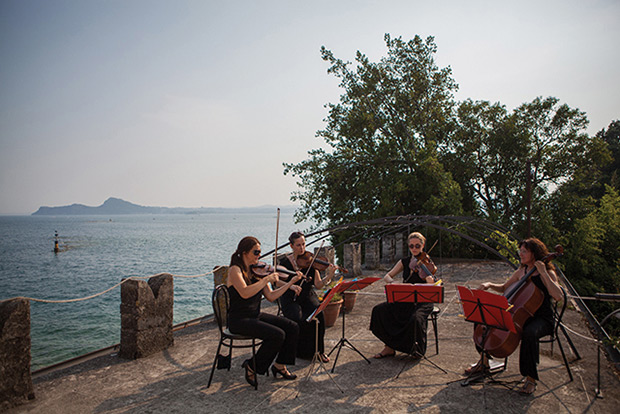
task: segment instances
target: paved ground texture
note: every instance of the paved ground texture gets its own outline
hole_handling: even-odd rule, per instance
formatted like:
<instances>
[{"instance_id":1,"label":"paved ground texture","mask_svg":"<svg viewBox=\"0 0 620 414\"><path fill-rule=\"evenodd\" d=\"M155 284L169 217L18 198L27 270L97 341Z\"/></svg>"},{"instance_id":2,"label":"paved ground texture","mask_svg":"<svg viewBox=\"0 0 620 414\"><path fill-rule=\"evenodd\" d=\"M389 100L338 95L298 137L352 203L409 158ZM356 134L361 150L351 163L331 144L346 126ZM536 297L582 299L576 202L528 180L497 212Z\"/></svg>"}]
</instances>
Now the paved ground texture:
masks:
<instances>
[{"instance_id":1,"label":"paved ground texture","mask_svg":"<svg viewBox=\"0 0 620 414\"><path fill-rule=\"evenodd\" d=\"M479 359L472 342L472 325L459 317L460 309L456 296L456 285L478 286L482 280L503 281L511 272L511 268L498 262L453 262L440 265L440 273L447 289L439 320L439 354L435 354L435 339L429 325L428 359L414 360L404 355L376 360L370 358L383 347L368 329L370 313L374 305L385 300L382 282L377 282L359 294L354 308L346 317L345 337L365 356L372 360L369 365L356 351L343 347L333 374L310 361L300 360L290 369L300 377L294 381L275 380L271 377L260 377L257 391L245 382L241 363L247 356L246 350L237 350L233 357L231 371L216 370L211 388L206 388L219 335L214 322L205 322L176 332L174 347L141 360L123 360L113 355L100 357L76 366L35 378L35 400L12 409L8 413L232 413L267 412L318 413L396 413L413 412L436 413L476 413L482 411L508 413L538 412L565 413L619 413L620 402L619 381L606 359L602 359L601 380L603 398L596 398L597 376L597 348L579 314L572 309L565 317L565 322L575 333L570 333L582 358L577 360L569 354L574 381L570 381L556 345L553 356L548 345L543 345L539 368L541 380L534 395L524 397L514 390L521 378L518 372L518 349L509 359L507 369L496 377L500 382L461 386L463 368ZM342 336L342 315L333 327L327 329L326 348L331 350ZM365 276L383 276L383 272L366 271Z\"/></svg>"}]
</instances>

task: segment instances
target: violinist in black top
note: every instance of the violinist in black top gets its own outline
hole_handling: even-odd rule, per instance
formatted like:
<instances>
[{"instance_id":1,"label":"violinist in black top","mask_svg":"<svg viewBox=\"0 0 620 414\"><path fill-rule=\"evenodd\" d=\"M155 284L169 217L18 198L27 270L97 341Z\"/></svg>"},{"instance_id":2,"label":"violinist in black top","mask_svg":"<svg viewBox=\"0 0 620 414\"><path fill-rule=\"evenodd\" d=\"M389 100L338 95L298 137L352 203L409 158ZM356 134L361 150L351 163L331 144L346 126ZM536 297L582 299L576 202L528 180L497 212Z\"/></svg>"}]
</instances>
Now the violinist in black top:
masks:
<instances>
[{"instance_id":1,"label":"violinist in black top","mask_svg":"<svg viewBox=\"0 0 620 414\"><path fill-rule=\"evenodd\" d=\"M289 291L285 292L280 299L281 307L284 316L299 324L300 331L297 352L298 357L309 359L315 354L315 342L318 346L319 356L324 363L329 362L329 357L325 354L324 343L325 324L323 313L317 314L318 332L318 342L315 338L315 329L314 322L309 323L305 320L320 304L314 288L321 289L333 279L336 267L332 265L327 266L325 279L321 278L320 272L313 266L308 269L308 259L304 260L299 259L311 256L306 250L305 236L300 232L293 232L289 237L289 241L292 251L279 264L290 270L299 271L307 277L291 287Z\"/></svg>"},{"instance_id":2,"label":"violinist in black top","mask_svg":"<svg viewBox=\"0 0 620 414\"><path fill-rule=\"evenodd\" d=\"M295 379L296 375L290 373L285 365L295 363L298 332L298 325L286 318L260 312L261 299L263 294L271 302L278 298L296 282L301 279L301 273L290 277L290 281L273 291L270 284L275 284L279 277L279 273L272 273L261 278L257 278L251 271L251 266L257 264L261 251L261 244L255 237L247 236L240 241L236 251L232 254L227 280L227 287L229 292L230 304L228 315L228 327L232 333L245 335L262 339L262 344L256 354L255 360L248 359L243 363L246 381L251 385L256 386L256 374L265 374L275 358L275 363L270 367L276 379L279 373L285 379Z\"/></svg>"},{"instance_id":3,"label":"violinist in black top","mask_svg":"<svg viewBox=\"0 0 620 414\"><path fill-rule=\"evenodd\" d=\"M427 331L427 319L433 309L433 303L392 303L384 302L374 307L371 316L370 328L374 335L384 343L384 348L373 357L378 359L395 355L395 350L421 357L426 353ZM420 232L413 232L408 237L408 245L411 256L402 259L383 277L386 283L393 283L396 275L401 272L403 273L403 282L412 284L421 283L435 284L433 275L437 269L433 262L423 250L426 239ZM422 268L422 263L432 273L428 276ZM424 263L420 262L424 258Z\"/></svg>"},{"instance_id":4,"label":"violinist in black top","mask_svg":"<svg viewBox=\"0 0 620 414\"><path fill-rule=\"evenodd\" d=\"M554 321L553 309L550 299L563 300L563 294L556 274L551 263L544 263L543 258L550 256L547 248L543 242L536 238L530 238L522 241L519 245L519 253L521 265L506 282L500 284L488 282L482 283L479 288L483 290L493 289L498 292L503 293L510 289L510 287L532 271L531 280L537 288L541 290L544 296L542 303L536 312L523 325L520 344L519 361L520 372L525 378L524 384L519 391L523 394L531 394L535 391L538 378L537 367L539 356L539 346L538 339L552 333ZM467 375L484 370L480 363L465 370ZM481 362L488 368L488 362L485 357Z\"/></svg>"}]
</instances>

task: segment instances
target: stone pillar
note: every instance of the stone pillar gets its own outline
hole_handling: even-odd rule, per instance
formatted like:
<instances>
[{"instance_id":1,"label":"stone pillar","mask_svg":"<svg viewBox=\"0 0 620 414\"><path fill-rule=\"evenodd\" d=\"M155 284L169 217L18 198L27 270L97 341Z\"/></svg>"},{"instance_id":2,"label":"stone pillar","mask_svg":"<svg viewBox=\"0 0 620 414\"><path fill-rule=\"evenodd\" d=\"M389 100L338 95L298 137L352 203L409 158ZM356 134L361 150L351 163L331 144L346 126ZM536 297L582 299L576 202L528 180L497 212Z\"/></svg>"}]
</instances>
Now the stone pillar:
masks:
<instances>
[{"instance_id":1,"label":"stone pillar","mask_svg":"<svg viewBox=\"0 0 620 414\"><path fill-rule=\"evenodd\" d=\"M377 269L380 264L380 242L378 238L373 238L365 241L365 267L369 269Z\"/></svg>"},{"instance_id":2,"label":"stone pillar","mask_svg":"<svg viewBox=\"0 0 620 414\"><path fill-rule=\"evenodd\" d=\"M215 268L214 273L214 288L221 284L226 285L227 281L229 266L220 266ZM220 310L220 314L224 315L226 312L224 301L220 300L218 303ZM208 298L210 304L212 302L212 296Z\"/></svg>"},{"instance_id":3,"label":"stone pillar","mask_svg":"<svg viewBox=\"0 0 620 414\"><path fill-rule=\"evenodd\" d=\"M125 358L134 359L144 357L163 350L173 345L174 340L172 331L173 321L173 277L169 274L160 274L152 277L148 281L138 280L130 280L121 285L121 341L119 355Z\"/></svg>"},{"instance_id":4,"label":"stone pillar","mask_svg":"<svg viewBox=\"0 0 620 414\"><path fill-rule=\"evenodd\" d=\"M382 238L382 264L388 265L392 265L395 260L395 239L394 235L387 235Z\"/></svg>"},{"instance_id":5,"label":"stone pillar","mask_svg":"<svg viewBox=\"0 0 620 414\"><path fill-rule=\"evenodd\" d=\"M214 269L214 287L215 287L221 284L226 284L227 282L227 278L229 266L219 266Z\"/></svg>"},{"instance_id":6,"label":"stone pillar","mask_svg":"<svg viewBox=\"0 0 620 414\"><path fill-rule=\"evenodd\" d=\"M343 245L344 251L344 266L349 272L347 275L350 277L356 277L362 274L361 265L361 245L358 243L348 243Z\"/></svg>"},{"instance_id":7,"label":"stone pillar","mask_svg":"<svg viewBox=\"0 0 620 414\"><path fill-rule=\"evenodd\" d=\"M30 310L30 302L26 299L13 299L0 302L0 413L12 407L22 404L34 398L34 392L30 370L31 366Z\"/></svg>"},{"instance_id":8,"label":"stone pillar","mask_svg":"<svg viewBox=\"0 0 620 414\"><path fill-rule=\"evenodd\" d=\"M396 233L395 236L395 260L408 256L407 255L406 253L407 249L405 246L405 236L401 233Z\"/></svg>"}]
</instances>

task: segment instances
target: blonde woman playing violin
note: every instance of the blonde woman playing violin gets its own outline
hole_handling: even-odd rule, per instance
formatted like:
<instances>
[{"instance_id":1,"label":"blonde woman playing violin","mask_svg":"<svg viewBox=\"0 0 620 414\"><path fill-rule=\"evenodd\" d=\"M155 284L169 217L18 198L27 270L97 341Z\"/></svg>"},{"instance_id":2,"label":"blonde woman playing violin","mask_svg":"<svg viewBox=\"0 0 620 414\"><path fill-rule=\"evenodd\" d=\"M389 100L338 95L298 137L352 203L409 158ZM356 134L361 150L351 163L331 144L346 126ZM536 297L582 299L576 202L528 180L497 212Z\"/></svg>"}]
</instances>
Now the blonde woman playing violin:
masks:
<instances>
[{"instance_id":1,"label":"blonde woman playing violin","mask_svg":"<svg viewBox=\"0 0 620 414\"><path fill-rule=\"evenodd\" d=\"M329 358L324 352L324 341L325 325L323 313L318 314L316 319L318 324L318 342L315 337L316 328L314 322L308 323L306 319L319 305L319 300L313 288L321 289L332 281L335 272L336 266L330 264L326 270L326 278L321 278L320 272L313 267L308 268L298 258L307 256L305 236L300 232L293 232L289 237L289 241L292 251L279 263L289 270L300 271L305 275L307 274L307 279L299 281L281 296L280 302L283 315L298 324L300 329L299 340L297 350L297 356L306 359L311 359L315 352L315 343L318 347L319 356L324 363L329 362Z\"/></svg>"},{"instance_id":2,"label":"blonde woman playing violin","mask_svg":"<svg viewBox=\"0 0 620 414\"><path fill-rule=\"evenodd\" d=\"M375 306L372 310L370 328L374 335L384 343L384 348L373 357L377 359L394 356L396 351L407 353L421 358L426 352L427 332L427 319L433 309L433 303L389 303L385 302ZM389 284L394 282L394 277L403 272L403 283L435 283L433 275L437 269L433 262L423 250L426 239L421 233L415 232L408 235L408 247L411 255L400 260L384 277L385 282ZM427 275L421 266L424 265L430 271L431 275Z\"/></svg>"}]
</instances>

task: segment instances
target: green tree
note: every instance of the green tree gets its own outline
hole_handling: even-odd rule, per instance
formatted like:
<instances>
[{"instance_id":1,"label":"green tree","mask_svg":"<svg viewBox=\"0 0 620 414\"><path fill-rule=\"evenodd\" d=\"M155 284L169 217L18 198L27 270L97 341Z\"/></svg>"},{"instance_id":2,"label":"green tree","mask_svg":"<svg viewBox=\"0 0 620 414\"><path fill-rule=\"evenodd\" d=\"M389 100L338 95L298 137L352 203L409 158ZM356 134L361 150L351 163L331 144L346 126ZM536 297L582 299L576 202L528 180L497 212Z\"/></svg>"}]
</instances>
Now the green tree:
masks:
<instances>
[{"instance_id":1,"label":"green tree","mask_svg":"<svg viewBox=\"0 0 620 414\"><path fill-rule=\"evenodd\" d=\"M542 232L550 226L551 219L543 204L557 187L571 178L581 167L593 165L593 155L597 153L593 147L601 146L599 140L593 140L584 132L588 122L585 113L560 103L557 98L549 97L544 99L540 97L515 109L513 113L508 113L504 106L483 101L474 102L467 100L461 103L458 109L458 127L448 143L442 158L453 176L457 177L464 196L472 198L464 205L479 206L480 213L518 233L525 234L527 166L531 166L531 201L535 227L533 233Z\"/></svg>"},{"instance_id":2,"label":"green tree","mask_svg":"<svg viewBox=\"0 0 620 414\"><path fill-rule=\"evenodd\" d=\"M620 190L620 120L615 120L607 128L600 131L595 136L606 143L611 155L611 162L602 168L601 172L603 177L601 181L602 183L610 185L617 190ZM595 195L599 195L602 194L602 186L600 186L595 189Z\"/></svg>"},{"instance_id":3,"label":"green tree","mask_svg":"<svg viewBox=\"0 0 620 414\"><path fill-rule=\"evenodd\" d=\"M563 261L566 267L565 273L580 294L584 296L592 296L598 292L616 293L620 292L620 231L620 195L613 187L605 185L605 194L601 199L594 203L594 209L584 217L575 220L574 231L567 234L562 242L566 247L566 257ZM613 304L604 302L592 302L587 304L600 320L614 309ZM614 326L614 336L620 336L620 323L616 322Z\"/></svg>"},{"instance_id":4,"label":"green tree","mask_svg":"<svg viewBox=\"0 0 620 414\"><path fill-rule=\"evenodd\" d=\"M517 183L525 183L525 167L522 161L528 157L528 141L526 131L520 130L515 124L514 119L500 103L491 104L485 101L466 100L460 104L457 111L458 119L458 126L442 156L443 163L450 166L450 170L460 185L464 196L464 205L469 212L486 216L489 220L500 223L509 228L512 227L513 217L520 212L525 189Z\"/></svg>"},{"instance_id":5,"label":"green tree","mask_svg":"<svg viewBox=\"0 0 620 414\"><path fill-rule=\"evenodd\" d=\"M339 103L327 105L329 111L325 129L316 133L330 147L330 151L320 148L309 151L309 158L297 164L284 164L284 173L298 177L299 191L293 192L292 201L301 201L301 208L296 213L297 219L313 219L316 223L335 225L390 215L409 214L459 214L461 210L459 186L438 160L438 147L446 140L452 129L454 100L453 95L458 86L451 77L451 68L438 68L433 59L437 49L432 36L424 40L417 36L406 43L401 38L393 39L386 34L387 55L378 62L372 62L358 50L356 57L356 66L338 59L326 47L321 48L322 59L330 63L329 72L340 79L343 90Z\"/></svg>"}]
</instances>

